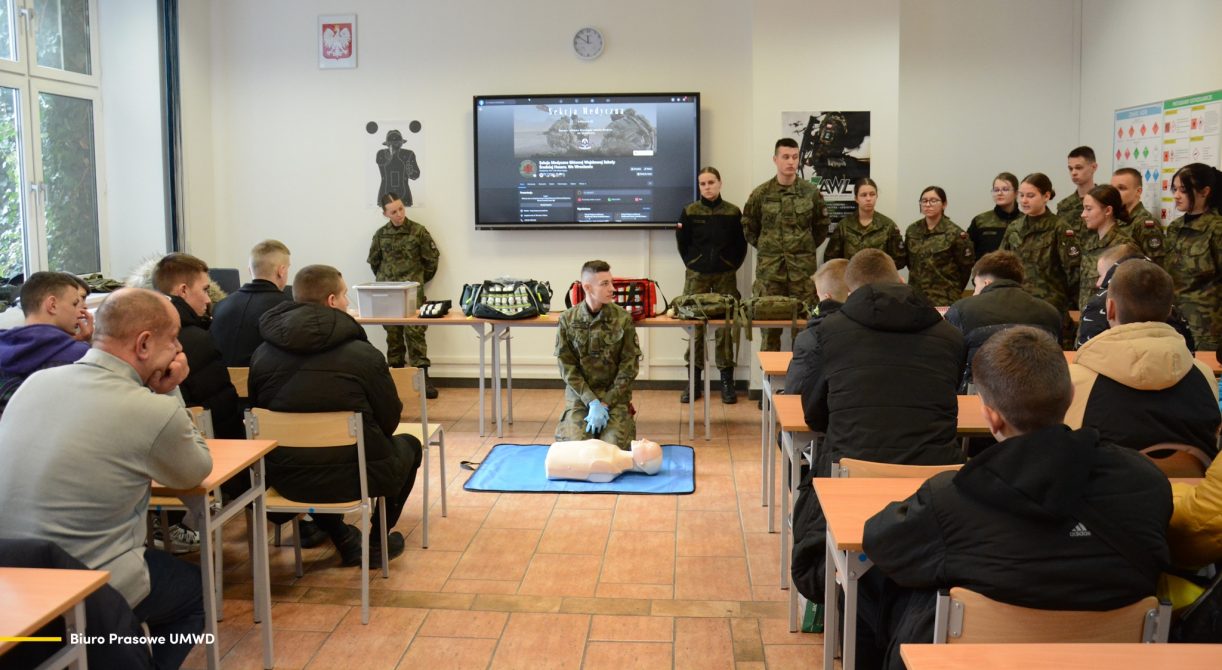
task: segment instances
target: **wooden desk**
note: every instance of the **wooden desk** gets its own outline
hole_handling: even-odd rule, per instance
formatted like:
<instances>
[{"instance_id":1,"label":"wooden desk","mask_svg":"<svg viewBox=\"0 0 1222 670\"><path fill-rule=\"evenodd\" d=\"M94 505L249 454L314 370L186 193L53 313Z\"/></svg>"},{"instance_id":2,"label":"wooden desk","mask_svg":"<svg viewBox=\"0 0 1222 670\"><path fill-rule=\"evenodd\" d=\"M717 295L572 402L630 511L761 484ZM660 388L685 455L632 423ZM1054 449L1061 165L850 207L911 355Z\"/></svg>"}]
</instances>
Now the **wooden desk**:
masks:
<instances>
[{"instance_id":1,"label":"wooden desk","mask_svg":"<svg viewBox=\"0 0 1222 670\"><path fill-rule=\"evenodd\" d=\"M873 564L862 551L865 522L891 502L904 499L913 494L925 480L921 479L815 478L813 484L827 522L827 566L825 570L825 628L824 667L832 668L838 646L843 648L843 669L850 670L855 668L857 581ZM845 617L843 642L838 639L839 619L836 589L837 582L843 586L845 594Z\"/></svg>"},{"instance_id":2,"label":"wooden desk","mask_svg":"<svg viewBox=\"0 0 1222 670\"><path fill-rule=\"evenodd\" d=\"M1065 670L1078 669L1145 670L1160 668L1179 670L1215 670L1222 666L1222 646L1207 644L1167 644L1114 643L1102 644L902 644L900 653L909 670Z\"/></svg>"},{"instance_id":3,"label":"wooden desk","mask_svg":"<svg viewBox=\"0 0 1222 670\"><path fill-rule=\"evenodd\" d=\"M806 424L800 396L773 394L772 400L776 413L776 421L781 431L781 443L784 456L782 463L782 501L780 511L781 526L780 567L781 589L789 589L789 630L796 633L798 626L798 593L792 586L792 577L789 569L793 506L800 481L800 465L802 451L809 445L812 449L812 465L814 460L814 449L820 435Z\"/></svg>"},{"instance_id":4,"label":"wooden desk","mask_svg":"<svg viewBox=\"0 0 1222 670\"><path fill-rule=\"evenodd\" d=\"M207 443L213 459L213 471L196 487L189 489L171 489L153 481L151 494L174 496L182 499L197 498L204 510L203 527L198 529L200 537L200 564L205 612L205 634L211 634L216 640L218 610L214 578L213 531L250 504L254 507L254 555L251 560L254 583L254 615L256 623L261 623L264 647L264 667L270 669L274 664L267 529L266 525L264 456L278 445L275 440L241 440L209 439ZM218 511L211 510L207 503L208 493L219 489L222 484L243 472L250 466L251 486L247 491L227 503ZM205 646L209 670L214 670L220 666L218 645L214 642Z\"/></svg>"},{"instance_id":5,"label":"wooden desk","mask_svg":"<svg viewBox=\"0 0 1222 670\"><path fill-rule=\"evenodd\" d=\"M793 356L792 352L757 352L757 361L760 366L762 379L761 404L761 462L762 506L769 507L768 520L768 532L775 532L773 511L775 507L775 466L776 462L775 433L776 419L771 398L774 393L784 390L784 384L787 371Z\"/></svg>"},{"instance_id":6,"label":"wooden desk","mask_svg":"<svg viewBox=\"0 0 1222 670\"><path fill-rule=\"evenodd\" d=\"M957 424L957 435L962 438L985 436L992 436L984 417L980 395L958 395L957 400L958 405Z\"/></svg>"},{"instance_id":7,"label":"wooden desk","mask_svg":"<svg viewBox=\"0 0 1222 670\"><path fill-rule=\"evenodd\" d=\"M39 667L52 668L80 667L75 663L84 663L86 654L84 642L71 643L71 635L86 633L84 599L108 582L109 571L26 568L0 568L0 639L0 656L11 649L20 641L12 639L28 637L60 615L65 619L64 647Z\"/></svg>"}]
</instances>

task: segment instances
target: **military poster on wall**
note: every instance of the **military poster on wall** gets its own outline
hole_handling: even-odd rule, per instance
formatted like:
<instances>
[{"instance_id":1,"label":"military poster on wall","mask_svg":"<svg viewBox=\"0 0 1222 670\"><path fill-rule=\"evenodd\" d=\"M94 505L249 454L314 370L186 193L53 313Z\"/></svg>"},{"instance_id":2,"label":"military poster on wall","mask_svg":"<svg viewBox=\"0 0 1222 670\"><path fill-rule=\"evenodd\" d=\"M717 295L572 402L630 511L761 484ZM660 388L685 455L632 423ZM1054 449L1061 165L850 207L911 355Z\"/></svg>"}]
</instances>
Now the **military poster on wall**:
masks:
<instances>
[{"instance_id":1,"label":"military poster on wall","mask_svg":"<svg viewBox=\"0 0 1222 670\"><path fill-rule=\"evenodd\" d=\"M361 157L366 175L369 203L377 207L382 197L388 192L398 194L407 208L419 208L424 204L425 176L428 172L428 165L425 159L422 122L416 120L370 121L366 124Z\"/></svg>"},{"instance_id":2,"label":"military poster on wall","mask_svg":"<svg viewBox=\"0 0 1222 670\"><path fill-rule=\"evenodd\" d=\"M1136 170L1142 175L1142 203L1150 213L1158 212L1161 205L1162 134L1163 104L1159 102L1116 110L1114 117L1113 154L1113 170L1128 167Z\"/></svg>"},{"instance_id":3,"label":"military poster on wall","mask_svg":"<svg viewBox=\"0 0 1222 670\"><path fill-rule=\"evenodd\" d=\"M857 179L870 176L870 111L804 111L800 112L782 112L782 136L795 138L799 145L799 177L817 185L827 204L829 217L834 222L855 211L856 205L853 195L853 184Z\"/></svg>"},{"instance_id":4,"label":"military poster on wall","mask_svg":"<svg viewBox=\"0 0 1222 670\"><path fill-rule=\"evenodd\" d=\"M1163 105L1161 202L1160 209L1162 219L1165 224L1182 214L1175 210L1172 189L1172 182L1175 172L1185 165L1198 162L1217 167L1222 167L1222 90L1164 101Z\"/></svg>"}]
</instances>

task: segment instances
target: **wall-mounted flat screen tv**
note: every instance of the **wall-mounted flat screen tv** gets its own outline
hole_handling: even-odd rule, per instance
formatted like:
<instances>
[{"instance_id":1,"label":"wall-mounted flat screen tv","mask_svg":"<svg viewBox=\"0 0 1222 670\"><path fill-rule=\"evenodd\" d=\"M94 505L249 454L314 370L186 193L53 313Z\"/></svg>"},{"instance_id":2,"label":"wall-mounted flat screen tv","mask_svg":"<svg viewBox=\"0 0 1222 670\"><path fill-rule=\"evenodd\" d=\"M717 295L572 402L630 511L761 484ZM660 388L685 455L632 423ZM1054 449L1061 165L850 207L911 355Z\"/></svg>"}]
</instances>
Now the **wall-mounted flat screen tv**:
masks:
<instances>
[{"instance_id":1,"label":"wall-mounted flat screen tv","mask_svg":"<svg viewBox=\"0 0 1222 670\"><path fill-rule=\"evenodd\" d=\"M699 93L608 94L504 95L473 98L475 173L475 216L477 229L661 228L674 226L685 205L697 199L696 176L699 165Z\"/></svg>"}]
</instances>

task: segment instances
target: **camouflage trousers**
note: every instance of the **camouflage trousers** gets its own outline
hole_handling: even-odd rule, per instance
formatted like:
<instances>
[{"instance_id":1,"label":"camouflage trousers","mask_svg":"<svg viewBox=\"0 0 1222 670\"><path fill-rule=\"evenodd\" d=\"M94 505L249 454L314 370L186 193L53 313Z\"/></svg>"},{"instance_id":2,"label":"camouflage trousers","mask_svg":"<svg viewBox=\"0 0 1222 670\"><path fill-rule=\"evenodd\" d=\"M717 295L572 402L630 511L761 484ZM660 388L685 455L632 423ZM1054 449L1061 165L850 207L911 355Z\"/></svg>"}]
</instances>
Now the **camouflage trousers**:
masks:
<instances>
[{"instance_id":1,"label":"camouflage trousers","mask_svg":"<svg viewBox=\"0 0 1222 670\"><path fill-rule=\"evenodd\" d=\"M794 298L811 305L817 303L814 282L808 278L796 281L764 279L757 277L752 287L753 297L768 296L786 296ZM781 334L783 330L774 328L761 329L760 351L780 351Z\"/></svg>"},{"instance_id":2,"label":"camouflage trousers","mask_svg":"<svg viewBox=\"0 0 1222 670\"><path fill-rule=\"evenodd\" d=\"M617 445L621 449L629 449L631 440L636 439L636 426L634 417L629 413L627 404L609 408L609 418L606 427L598 434L585 433L585 421L589 408L582 406L566 408L560 418L555 433L555 441L576 441L595 438Z\"/></svg>"},{"instance_id":3,"label":"camouflage trousers","mask_svg":"<svg viewBox=\"0 0 1222 670\"><path fill-rule=\"evenodd\" d=\"M740 295L737 286L737 272L711 273L700 273L688 269L686 273L684 294L713 293L727 294L739 299ZM716 330L715 360L718 369L733 368L736 364L733 348L733 330L722 327ZM696 342L695 352L696 358L695 366L699 369L704 369L706 327L697 325L694 335ZM689 361L690 352L685 352L684 357L685 362Z\"/></svg>"},{"instance_id":4,"label":"camouflage trousers","mask_svg":"<svg viewBox=\"0 0 1222 670\"><path fill-rule=\"evenodd\" d=\"M416 367L429 367L431 363L427 354L426 331L428 327L420 326L385 326L387 337L387 360L389 365L393 367L402 367L406 364Z\"/></svg>"},{"instance_id":5,"label":"camouflage trousers","mask_svg":"<svg viewBox=\"0 0 1222 670\"><path fill-rule=\"evenodd\" d=\"M1200 351L1217 351L1219 342L1219 330L1222 326L1222 310L1216 305L1205 305L1195 300L1179 298L1177 304L1187 323L1195 341L1196 349Z\"/></svg>"}]
</instances>

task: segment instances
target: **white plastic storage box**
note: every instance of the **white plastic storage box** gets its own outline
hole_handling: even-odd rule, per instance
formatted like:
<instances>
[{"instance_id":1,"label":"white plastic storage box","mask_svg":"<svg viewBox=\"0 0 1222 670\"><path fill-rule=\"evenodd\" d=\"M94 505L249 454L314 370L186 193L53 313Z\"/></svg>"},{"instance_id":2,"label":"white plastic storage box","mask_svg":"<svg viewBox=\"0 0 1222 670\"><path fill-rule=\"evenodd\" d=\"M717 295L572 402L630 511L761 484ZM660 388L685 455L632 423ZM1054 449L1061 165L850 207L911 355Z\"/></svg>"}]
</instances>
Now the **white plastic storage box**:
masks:
<instances>
[{"instance_id":1,"label":"white plastic storage box","mask_svg":"<svg viewBox=\"0 0 1222 670\"><path fill-rule=\"evenodd\" d=\"M417 306L418 282L394 282L384 281L355 285L358 301L358 310L361 317L373 317L398 318L414 316Z\"/></svg>"}]
</instances>

